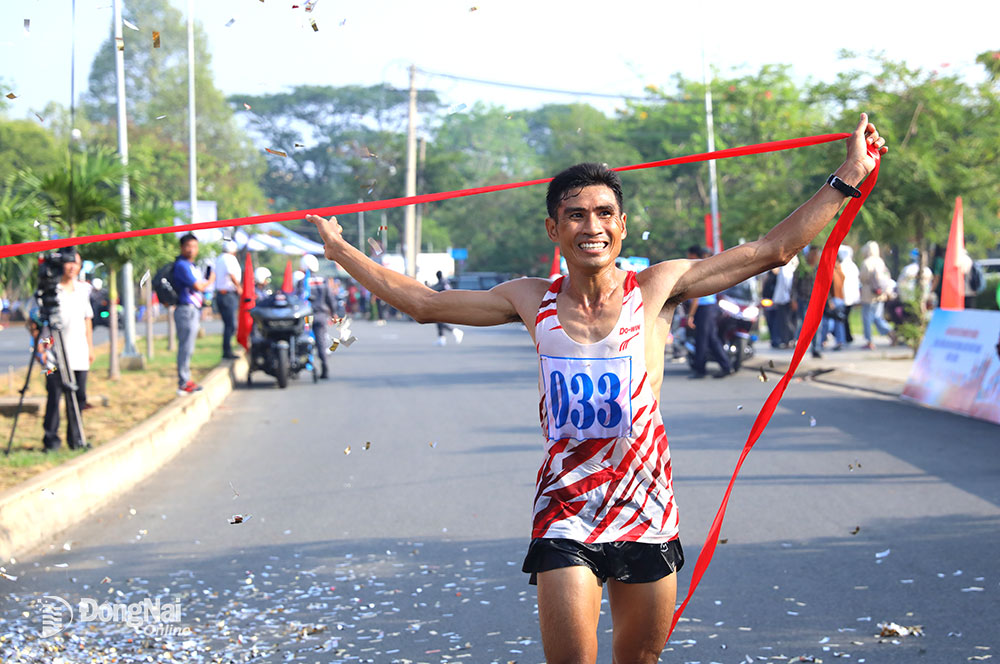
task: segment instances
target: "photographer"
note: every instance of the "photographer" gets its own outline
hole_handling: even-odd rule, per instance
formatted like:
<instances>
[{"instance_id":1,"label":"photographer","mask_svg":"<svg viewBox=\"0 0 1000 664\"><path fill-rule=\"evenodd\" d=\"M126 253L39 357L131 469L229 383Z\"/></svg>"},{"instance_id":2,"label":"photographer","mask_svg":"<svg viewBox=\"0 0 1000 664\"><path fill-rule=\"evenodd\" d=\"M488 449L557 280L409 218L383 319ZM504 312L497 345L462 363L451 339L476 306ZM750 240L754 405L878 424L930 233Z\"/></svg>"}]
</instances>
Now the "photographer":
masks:
<instances>
[{"instance_id":1,"label":"photographer","mask_svg":"<svg viewBox=\"0 0 1000 664\"><path fill-rule=\"evenodd\" d=\"M78 404L81 411L86 406L84 396L88 370L94 358L92 330L93 310L90 303L88 290L77 280L81 267L81 259L75 248L66 248L61 251L64 260L61 279L57 287L58 311L66 357L66 365L73 374L77 385ZM60 403L65 393L64 380L70 379L55 371L46 376L47 401L44 419L44 451L57 451L61 443L59 436ZM81 431L82 422L77 422L75 411L67 406L67 444L72 450L83 446ZM52 347L40 351L43 365L58 365Z\"/></svg>"}]
</instances>

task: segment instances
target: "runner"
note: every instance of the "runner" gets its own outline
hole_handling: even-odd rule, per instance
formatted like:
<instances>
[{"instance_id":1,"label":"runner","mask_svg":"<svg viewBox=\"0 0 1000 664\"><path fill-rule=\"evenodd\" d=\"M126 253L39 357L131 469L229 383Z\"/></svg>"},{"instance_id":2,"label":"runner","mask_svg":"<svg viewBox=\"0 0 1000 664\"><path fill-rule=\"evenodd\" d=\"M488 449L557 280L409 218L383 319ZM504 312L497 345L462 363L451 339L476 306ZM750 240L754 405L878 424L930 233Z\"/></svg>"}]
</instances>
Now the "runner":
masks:
<instances>
[{"instance_id":1,"label":"runner","mask_svg":"<svg viewBox=\"0 0 1000 664\"><path fill-rule=\"evenodd\" d=\"M666 343L675 306L685 300L716 293L792 259L835 216L850 193L875 167L867 143L885 153L884 141L864 113L847 143L847 158L824 187L764 237L701 260L668 260L634 274L614 267L627 231L620 176L601 164L578 164L557 175L548 187L545 229L567 262L569 274L554 281L528 277L501 284L488 291L434 290L373 262L343 239L339 222L309 215L324 240L327 255L378 297L422 323L437 322L478 326L523 322L534 339L539 356L542 429L546 437L544 461L538 475L531 543L523 567L537 587L540 625L547 662L595 662L598 647L597 632L603 585L607 583L613 624L613 657L615 662L656 662L664 646L675 607L676 573L683 563L667 442L658 406Z\"/></svg>"}]
</instances>

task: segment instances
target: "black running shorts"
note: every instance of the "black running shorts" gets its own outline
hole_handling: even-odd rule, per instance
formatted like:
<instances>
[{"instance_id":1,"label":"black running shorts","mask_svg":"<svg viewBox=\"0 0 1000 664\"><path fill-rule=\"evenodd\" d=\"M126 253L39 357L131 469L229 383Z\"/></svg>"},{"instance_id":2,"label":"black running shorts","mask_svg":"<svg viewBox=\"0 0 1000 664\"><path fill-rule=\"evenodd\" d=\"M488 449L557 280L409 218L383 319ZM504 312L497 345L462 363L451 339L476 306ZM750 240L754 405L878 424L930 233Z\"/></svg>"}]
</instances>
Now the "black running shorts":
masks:
<instances>
[{"instance_id":1,"label":"black running shorts","mask_svg":"<svg viewBox=\"0 0 1000 664\"><path fill-rule=\"evenodd\" d=\"M680 570L685 562L679 537L662 544L652 544L633 542L611 542L592 544L584 543L569 539L551 539L535 538L531 542L521 570L531 575L529 583L537 586L537 573L565 567L582 565L591 569L602 585L609 577L624 583L646 583L656 581Z\"/></svg>"}]
</instances>

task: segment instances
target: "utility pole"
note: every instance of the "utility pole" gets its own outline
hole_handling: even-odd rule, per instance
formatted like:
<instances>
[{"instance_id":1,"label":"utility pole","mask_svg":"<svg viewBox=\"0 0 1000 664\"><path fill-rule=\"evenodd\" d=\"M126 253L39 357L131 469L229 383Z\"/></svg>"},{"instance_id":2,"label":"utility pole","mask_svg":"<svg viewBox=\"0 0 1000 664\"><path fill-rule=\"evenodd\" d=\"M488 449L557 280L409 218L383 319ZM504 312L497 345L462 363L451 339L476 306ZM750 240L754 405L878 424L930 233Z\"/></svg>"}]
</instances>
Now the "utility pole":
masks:
<instances>
[{"instance_id":1,"label":"utility pole","mask_svg":"<svg viewBox=\"0 0 1000 664\"><path fill-rule=\"evenodd\" d=\"M416 160L417 156L416 141L417 92L415 85L416 69L415 65L411 64L410 71L409 104L407 144L407 162L405 196L410 197L416 195ZM419 249L416 245L415 215L416 211L414 205L409 205L405 207L404 244L404 252L406 274L412 278L416 278L416 257Z\"/></svg>"},{"instance_id":2,"label":"utility pole","mask_svg":"<svg viewBox=\"0 0 1000 664\"><path fill-rule=\"evenodd\" d=\"M188 54L189 130L189 177L190 217L191 223L197 223L197 175L196 152L196 121L195 88L194 37L194 21L193 17L194 5L194 0L188 0L188 23L187 27L188 45Z\"/></svg>"},{"instance_id":3,"label":"utility pole","mask_svg":"<svg viewBox=\"0 0 1000 664\"><path fill-rule=\"evenodd\" d=\"M416 219L415 226L415 244L418 255L422 248L422 221L425 204L415 205L415 215ZM421 190L424 190L423 176L424 164L426 157L426 139L421 137L419 141L417 179Z\"/></svg>"},{"instance_id":4,"label":"utility pole","mask_svg":"<svg viewBox=\"0 0 1000 664\"><path fill-rule=\"evenodd\" d=\"M716 159L708 161L710 180L710 196L713 246L711 248L714 253L720 253L722 249L721 234L719 215ZM705 107L708 142L707 148L709 152L715 151L713 110L710 84L707 73L707 62L703 51L703 80L705 87Z\"/></svg>"},{"instance_id":5,"label":"utility pole","mask_svg":"<svg viewBox=\"0 0 1000 664\"><path fill-rule=\"evenodd\" d=\"M358 212L358 249L363 252L367 252L366 244L365 231L364 211L362 210ZM363 202L363 199L359 198L358 202L359 206Z\"/></svg>"},{"instance_id":6,"label":"utility pole","mask_svg":"<svg viewBox=\"0 0 1000 664\"><path fill-rule=\"evenodd\" d=\"M123 42L122 0L114 0L114 29L116 46L117 108L118 132L118 149L122 165L128 167L128 149ZM135 343L135 307L133 287L133 265L127 261L122 268L122 291L121 295L124 320L124 347L122 356L129 359L129 364L132 364L132 358L139 358ZM128 173L124 172L120 186L121 208L124 231L131 230L130 217L130 185ZM116 349L112 348L110 353L115 354ZM111 306L116 306L112 301Z\"/></svg>"}]
</instances>

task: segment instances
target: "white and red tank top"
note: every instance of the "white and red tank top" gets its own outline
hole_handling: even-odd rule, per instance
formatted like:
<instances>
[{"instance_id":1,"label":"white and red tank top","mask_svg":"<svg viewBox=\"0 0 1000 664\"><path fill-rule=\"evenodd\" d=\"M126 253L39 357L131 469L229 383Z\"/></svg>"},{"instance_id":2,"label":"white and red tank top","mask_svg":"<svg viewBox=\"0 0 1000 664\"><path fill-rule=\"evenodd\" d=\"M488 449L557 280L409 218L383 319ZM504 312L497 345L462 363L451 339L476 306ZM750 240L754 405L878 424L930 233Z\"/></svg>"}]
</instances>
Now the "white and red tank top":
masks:
<instances>
[{"instance_id":1,"label":"white and red tank top","mask_svg":"<svg viewBox=\"0 0 1000 664\"><path fill-rule=\"evenodd\" d=\"M646 372L643 303L635 272L626 273L622 310L614 329L603 341L584 345L571 339L559 323L556 300L564 279L556 279L542 299L536 319L536 346L539 357L540 419L546 439L544 462L537 475L532 538L565 538L592 543L619 541L662 543L678 537L678 517L673 495L669 448L660 412Z\"/></svg>"}]
</instances>

